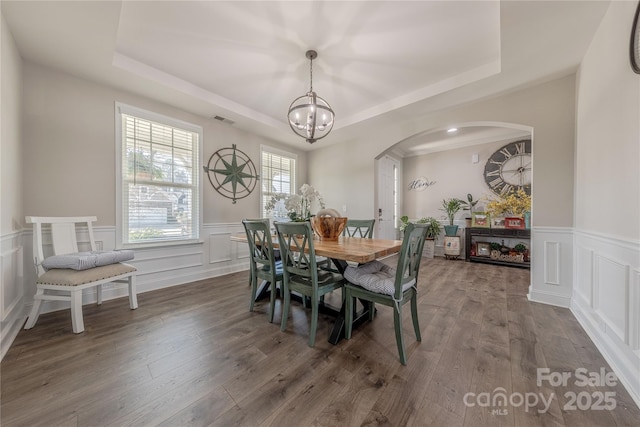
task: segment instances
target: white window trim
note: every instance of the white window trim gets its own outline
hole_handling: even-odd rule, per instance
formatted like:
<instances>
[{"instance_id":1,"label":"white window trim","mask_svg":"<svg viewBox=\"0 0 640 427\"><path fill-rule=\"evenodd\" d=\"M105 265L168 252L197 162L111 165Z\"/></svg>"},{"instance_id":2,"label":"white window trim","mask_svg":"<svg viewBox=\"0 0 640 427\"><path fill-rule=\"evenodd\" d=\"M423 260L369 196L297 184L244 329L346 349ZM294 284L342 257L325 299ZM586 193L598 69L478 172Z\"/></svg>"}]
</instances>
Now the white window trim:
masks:
<instances>
[{"instance_id":1,"label":"white window trim","mask_svg":"<svg viewBox=\"0 0 640 427\"><path fill-rule=\"evenodd\" d=\"M191 123L115 101L115 152L116 198L116 249L131 248L145 248L202 244L203 218L203 207L204 203L203 196L203 168L195 164L197 170L198 204L197 223L198 239L186 239L148 243L125 244L122 240L123 221L122 190L123 181L122 174L122 113L193 132L198 134L198 155L201 163L203 158L204 135L202 127Z\"/></svg>"},{"instance_id":2,"label":"white window trim","mask_svg":"<svg viewBox=\"0 0 640 427\"><path fill-rule=\"evenodd\" d=\"M260 175L262 176L263 165L262 164L263 154L266 150L266 152L284 157L288 157L295 160L295 172L292 177L292 182L290 183L293 194L297 193L297 178L299 165L298 156L297 154L280 149L276 148L266 145L260 145ZM262 216L265 210L264 201L264 195L262 185L260 187L260 215Z\"/></svg>"}]
</instances>

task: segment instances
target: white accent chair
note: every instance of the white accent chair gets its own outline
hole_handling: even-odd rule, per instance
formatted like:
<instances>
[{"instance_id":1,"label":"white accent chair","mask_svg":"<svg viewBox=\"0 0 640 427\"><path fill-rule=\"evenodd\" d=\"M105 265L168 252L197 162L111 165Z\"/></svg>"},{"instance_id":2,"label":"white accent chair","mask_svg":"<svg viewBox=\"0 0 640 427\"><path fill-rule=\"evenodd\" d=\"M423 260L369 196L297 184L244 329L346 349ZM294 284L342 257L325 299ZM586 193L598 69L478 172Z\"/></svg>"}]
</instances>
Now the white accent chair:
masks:
<instances>
[{"instance_id":1,"label":"white accent chair","mask_svg":"<svg viewBox=\"0 0 640 427\"><path fill-rule=\"evenodd\" d=\"M68 268L60 268L45 270L42 263L45 258L45 245L43 239L43 225L50 224L51 238L53 249L52 255L58 255L78 253L76 224L85 225L88 230L89 242L91 251L97 251L92 227L92 223L98 219L94 216L80 217L46 217L26 216L26 222L33 224L33 245L34 261L38 277L36 281L36 291L32 308L24 328L31 329L37 322L43 300L58 301L70 301L73 333L80 333L84 331L84 326L82 310L82 290L96 286L97 304L102 304L102 284L116 282L128 284L129 302L130 308L135 310L138 306L135 283L136 268L128 264L122 262L81 270L76 270ZM69 293L63 296L59 293Z\"/></svg>"}]
</instances>

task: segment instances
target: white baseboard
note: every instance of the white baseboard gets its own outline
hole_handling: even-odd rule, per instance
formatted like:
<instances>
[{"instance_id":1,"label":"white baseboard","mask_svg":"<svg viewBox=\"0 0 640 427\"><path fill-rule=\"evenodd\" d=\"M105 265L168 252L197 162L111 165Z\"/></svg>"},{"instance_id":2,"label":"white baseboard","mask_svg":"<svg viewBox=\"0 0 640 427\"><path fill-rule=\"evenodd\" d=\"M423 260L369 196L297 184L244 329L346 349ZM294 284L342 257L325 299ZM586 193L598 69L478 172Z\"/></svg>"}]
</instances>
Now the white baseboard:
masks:
<instances>
[{"instance_id":1,"label":"white baseboard","mask_svg":"<svg viewBox=\"0 0 640 427\"><path fill-rule=\"evenodd\" d=\"M640 374L639 355L632 352L628 355L626 351L620 351L619 344L606 335L593 321L583 308L578 305L571 306L571 311L594 344L615 373L617 377L626 389L638 407L640 408Z\"/></svg>"},{"instance_id":2,"label":"white baseboard","mask_svg":"<svg viewBox=\"0 0 640 427\"><path fill-rule=\"evenodd\" d=\"M551 292L537 291L530 290L527 296L529 301L533 302L542 303L565 308L569 308L571 305L571 298L564 295L549 293Z\"/></svg>"}]
</instances>

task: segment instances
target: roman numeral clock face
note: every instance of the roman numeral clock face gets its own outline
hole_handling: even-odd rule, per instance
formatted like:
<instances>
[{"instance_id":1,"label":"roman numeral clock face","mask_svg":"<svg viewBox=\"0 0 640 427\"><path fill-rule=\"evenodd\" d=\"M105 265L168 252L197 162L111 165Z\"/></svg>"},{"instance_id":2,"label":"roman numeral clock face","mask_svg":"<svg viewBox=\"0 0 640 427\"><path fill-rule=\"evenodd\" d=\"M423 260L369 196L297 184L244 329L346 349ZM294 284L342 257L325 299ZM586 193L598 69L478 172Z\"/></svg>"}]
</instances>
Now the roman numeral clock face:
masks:
<instances>
[{"instance_id":1,"label":"roman numeral clock face","mask_svg":"<svg viewBox=\"0 0 640 427\"><path fill-rule=\"evenodd\" d=\"M531 140L522 140L509 143L492 154L485 165L484 176L485 181L494 193L500 195L515 191L520 188L524 190L527 194L531 194L532 163L531 148Z\"/></svg>"}]
</instances>

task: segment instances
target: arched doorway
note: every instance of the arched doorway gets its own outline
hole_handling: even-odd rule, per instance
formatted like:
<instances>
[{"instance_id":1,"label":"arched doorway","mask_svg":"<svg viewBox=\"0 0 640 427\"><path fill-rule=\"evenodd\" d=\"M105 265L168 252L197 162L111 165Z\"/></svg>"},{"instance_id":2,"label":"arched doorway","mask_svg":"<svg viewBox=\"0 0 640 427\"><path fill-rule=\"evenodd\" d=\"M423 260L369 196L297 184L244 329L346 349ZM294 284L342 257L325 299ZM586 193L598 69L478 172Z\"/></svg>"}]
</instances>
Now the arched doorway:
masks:
<instances>
[{"instance_id":1,"label":"arched doorway","mask_svg":"<svg viewBox=\"0 0 640 427\"><path fill-rule=\"evenodd\" d=\"M388 200L395 200L399 211L398 216L407 215L411 220L431 216L442 221L442 213L438 210L444 198L457 198L466 199L467 194L472 194L477 201L494 193L485 176L485 166L495 152L512 142L522 140L530 140L533 146L533 129L529 126L510 123L481 121L460 123L445 127L434 128L419 132L392 145L376 157L376 213L388 211L391 207ZM383 163L388 163L389 158L394 159L399 165L398 187L395 194L389 194L389 186L383 186ZM461 226L465 225L464 217L460 213L456 220ZM379 237L387 237L380 229Z\"/></svg>"}]
</instances>

